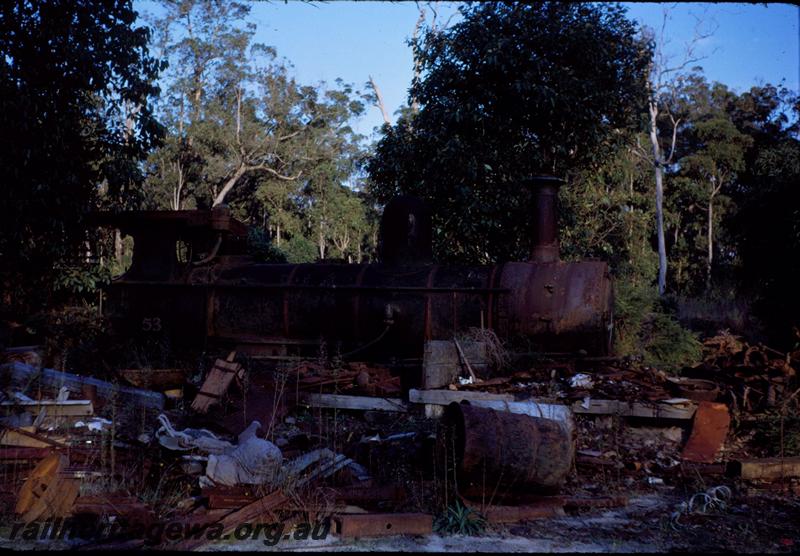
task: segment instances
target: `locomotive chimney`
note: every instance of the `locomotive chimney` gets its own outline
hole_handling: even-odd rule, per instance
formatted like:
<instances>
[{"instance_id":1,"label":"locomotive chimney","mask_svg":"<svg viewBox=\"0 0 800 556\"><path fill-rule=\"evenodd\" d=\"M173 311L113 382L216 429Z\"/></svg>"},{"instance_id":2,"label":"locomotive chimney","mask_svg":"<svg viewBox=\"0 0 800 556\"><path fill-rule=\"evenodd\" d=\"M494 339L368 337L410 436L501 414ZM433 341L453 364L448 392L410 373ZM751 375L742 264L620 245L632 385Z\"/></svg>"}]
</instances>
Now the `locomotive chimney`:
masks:
<instances>
[{"instance_id":1,"label":"locomotive chimney","mask_svg":"<svg viewBox=\"0 0 800 556\"><path fill-rule=\"evenodd\" d=\"M399 196L392 199L385 207L380 225L379 259L382 263L391 265L408 264L430 264L432 260L432 224L431 213L427 206L421 199L411 196Z\"/></svg>"},{"instance_id":2,"label":"locomotive chimney","mask_svg":"<svg viewBox=\"0 0 800 556\"><path fill-rule=\"evenodd\" d=\"M531 262L538 262L543 263L559 261L559 247L557 217L557 210L556 206L559 187L565 182L561 179L551 176L534 176L525 181L531 192L534 202L534 219L532 229L532 246L530 258Z\"/></svg>"}]
</instances>

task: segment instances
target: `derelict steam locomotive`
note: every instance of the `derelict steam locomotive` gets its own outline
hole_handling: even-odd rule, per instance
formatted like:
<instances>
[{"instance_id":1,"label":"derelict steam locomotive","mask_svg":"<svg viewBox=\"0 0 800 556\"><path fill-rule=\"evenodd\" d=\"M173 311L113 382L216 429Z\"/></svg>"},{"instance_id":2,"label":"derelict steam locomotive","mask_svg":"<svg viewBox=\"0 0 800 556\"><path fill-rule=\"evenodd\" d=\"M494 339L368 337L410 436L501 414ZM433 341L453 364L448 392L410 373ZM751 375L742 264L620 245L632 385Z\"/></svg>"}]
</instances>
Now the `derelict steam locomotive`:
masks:
<instances>
[{"instance_id":1,"label":"derelict steam locomotive","mask_svg":"<svg viewBox=\"0 0 800 556\"><path fill-rule=\"evenodd\" d=\"M275 264L254 262L246 253L247 226L233 218L225 207L204 211L144 211L97 215L97 223L115 227L134 238L133 261L128 271L108 286L105 309L117 332L165 335L174 346L199 349L210 345L229 346L248 353L268 355L314 354L322 342L344 353L357 353L362 360L389 358L420 358L427 339L449 339L471 327L492 328L501 338L524 337L545 351L578 351L601 355L609 352L612 329L612 284L607 263L600 261L565 262L560 260L556 216L556 202L560 179L539 176L526 182L533 194L530 261L479 266L441 265L432 262L430 211L418 200L403 196L387 204L382 218L379 263L366 264Z\"/></svg>"}]
</instances>

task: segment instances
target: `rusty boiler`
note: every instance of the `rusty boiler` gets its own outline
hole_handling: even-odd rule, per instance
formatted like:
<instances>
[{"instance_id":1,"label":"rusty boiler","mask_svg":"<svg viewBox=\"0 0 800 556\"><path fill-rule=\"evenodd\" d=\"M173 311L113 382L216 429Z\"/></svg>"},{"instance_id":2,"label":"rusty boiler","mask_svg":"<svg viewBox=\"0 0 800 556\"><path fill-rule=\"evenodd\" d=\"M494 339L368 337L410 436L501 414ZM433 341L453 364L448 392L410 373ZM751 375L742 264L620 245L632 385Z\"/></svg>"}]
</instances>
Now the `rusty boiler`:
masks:
<instances>
[{"instance_id":1,"label":"rusty boiler","mask_svg":"<svg viewBox=\"0 0 800 556\"><path fill-rule=\"evenodd\" d=\"M205 211L149 211L97 215L97 224L113 226L135 238L132 267L108 287L105 308L120 334L140 333L168 338L173 346L200 348L216 344L263 355L318 354L323 343L329 354L356 355L362 359L420 359L426 339L448 339L470 327L488 326L502 338L525 337L542 351L578 351L604 355L610 348L612 324L612 285L607 264L600 261L565 262L559 259L556 201L560 179L539 176L527 182L533 193L531 257L528 261L479 266L439 265L431 260L431 214L419 200L403 196L387 204L381 224L380 262L371 264L318 263L302 264L256 263L244 253L248 227L231 217L226 207Z\"/></svg>"}]
</instances>

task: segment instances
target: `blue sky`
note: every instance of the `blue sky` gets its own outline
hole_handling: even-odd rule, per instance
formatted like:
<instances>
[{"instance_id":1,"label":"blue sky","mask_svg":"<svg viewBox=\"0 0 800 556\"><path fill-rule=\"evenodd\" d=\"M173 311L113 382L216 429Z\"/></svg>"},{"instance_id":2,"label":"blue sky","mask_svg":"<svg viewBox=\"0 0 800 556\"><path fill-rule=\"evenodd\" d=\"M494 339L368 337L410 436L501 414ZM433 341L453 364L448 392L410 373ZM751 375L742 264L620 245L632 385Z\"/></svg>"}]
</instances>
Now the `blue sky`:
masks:
<instances>
[{"instance_id":1,"label":"blue sky","mask_svg":"<svg viewBox=\"0 0 800 556\"><path fill-rule=\"evenodd\" d=\"M293 63L295 74L301 82L313 84L323 81L331 83L338 77L361 88L371 74L378 84L390 113L405 103L413 69L411 50L404 41L411 36L419 13L414 2L338 1L311 4L291 1L257 2L252 3L251 19L257 26L256 41L275 46L279 55ZM700 63L709 79L720 81L740 92L755 84L781 81L794 90L800 89L800 53L799 34L800 8L792 4L686 3L629 3L629 16L643 24L660 29L664 7L671 11L667 25L668 49L679 55L692 36L697 16L717 30L699 46L699 53L708 57ZM383 121L377 108L371 108L354 127L362 133L368 134ZM455 2L436 2L440 22L457 12ZM134 5L141 11L151 11L155 4L147 0L137 0Z\"/></svg>"}]
</instances>

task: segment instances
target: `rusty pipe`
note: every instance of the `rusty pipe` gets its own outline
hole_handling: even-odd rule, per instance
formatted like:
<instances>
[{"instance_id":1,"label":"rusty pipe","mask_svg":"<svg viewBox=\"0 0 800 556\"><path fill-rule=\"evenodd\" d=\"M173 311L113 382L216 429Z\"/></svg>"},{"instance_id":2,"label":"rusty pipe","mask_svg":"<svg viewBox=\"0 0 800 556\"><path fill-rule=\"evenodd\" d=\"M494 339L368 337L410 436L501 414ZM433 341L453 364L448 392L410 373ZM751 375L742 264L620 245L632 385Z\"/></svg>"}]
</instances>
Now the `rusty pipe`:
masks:
<instances>
[{"instance_id":1,"label":"rusty pipe","mask_svg":"<svg viewBox=\"0 0 800 556\"><path fill-rule=\"evenodd\" d=\"M549 263L559 261L559 243L557 221L557 199L559 187L565 182L561 179L551 176L535 176L526 180L526 185L530 188L533 197L534 217L532 229L532 245L530 258L531 262Z\"/></svg>"}]
</instances>

